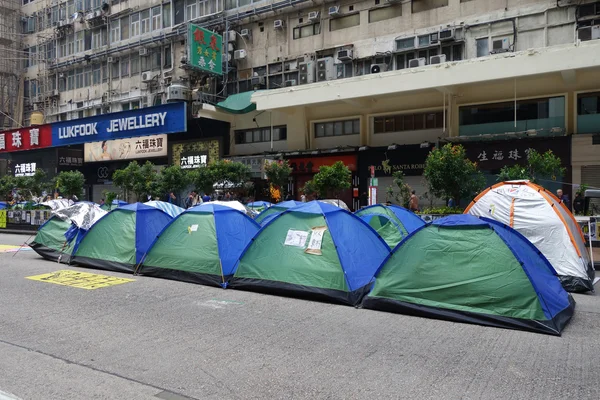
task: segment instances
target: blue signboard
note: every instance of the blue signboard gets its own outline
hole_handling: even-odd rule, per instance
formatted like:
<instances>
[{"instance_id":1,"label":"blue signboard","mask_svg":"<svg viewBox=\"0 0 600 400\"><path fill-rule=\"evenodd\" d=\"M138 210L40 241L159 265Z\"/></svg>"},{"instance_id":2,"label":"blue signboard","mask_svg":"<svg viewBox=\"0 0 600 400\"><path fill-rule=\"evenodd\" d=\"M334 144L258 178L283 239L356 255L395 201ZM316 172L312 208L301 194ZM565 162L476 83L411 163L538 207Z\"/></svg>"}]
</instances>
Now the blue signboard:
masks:
<instances>
[{"instance_id":1,"label":"blue signboard","mask_svg":"<svg viewBox=\"0 0 600 400\"><path fill-rule=\"evenodd\" d=\"M123 138L162 134L178 133L187 131L187 124L186 103L180 102L163 105L114 113L56 123L52 123L52 146L61 146Z\"/></svg>"}]
</instances>

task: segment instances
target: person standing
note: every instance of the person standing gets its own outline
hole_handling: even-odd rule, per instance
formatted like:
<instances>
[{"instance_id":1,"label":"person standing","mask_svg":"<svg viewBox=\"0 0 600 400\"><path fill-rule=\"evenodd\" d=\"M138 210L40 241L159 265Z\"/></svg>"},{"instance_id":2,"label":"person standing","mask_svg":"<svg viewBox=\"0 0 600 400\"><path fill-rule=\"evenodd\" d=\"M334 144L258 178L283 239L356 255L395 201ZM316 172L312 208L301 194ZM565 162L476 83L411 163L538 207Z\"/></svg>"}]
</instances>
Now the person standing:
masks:
<instances>
[{"instance_id":1,"label":"person standing","mask_svg":"<svg viewBox=\"0 0 600 400\"><path fill-rule=\"evenodd\" d=\"M561 202L565 204L565 205L569 210L571 209L570 205L570 201L567 195L564 195L562 189L558 189L556 193L558 198Z\"/></svg>"},{"instance_id":2,"label":"person standing","mask_svg":"<svg viewBox=\"0 0 600 400\"><path fill-rule=\"evenodd\" d=\"M419 199L417 195L415 190L412 190L409 202L409 208L411 211L416 212L420 211L419 208Z\"/></svg>"}]
</instances>

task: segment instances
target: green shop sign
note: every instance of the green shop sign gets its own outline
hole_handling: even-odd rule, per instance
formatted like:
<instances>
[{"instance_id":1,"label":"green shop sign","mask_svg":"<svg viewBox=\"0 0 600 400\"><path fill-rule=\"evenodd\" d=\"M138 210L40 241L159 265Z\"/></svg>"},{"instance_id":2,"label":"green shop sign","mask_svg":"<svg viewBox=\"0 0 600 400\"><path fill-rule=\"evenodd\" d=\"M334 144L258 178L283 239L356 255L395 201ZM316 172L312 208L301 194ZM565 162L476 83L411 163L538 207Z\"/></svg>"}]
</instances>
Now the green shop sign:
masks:
<instances>
[{"instance_id":1,"label":"green shop sign","mask_svg":"<svg viewBox=\"0 0 600 400\"><path fill-rule=\"evenodd\" d=\"M214 74L222 75L222 36L218 34L193 24L190 24L188 29L189 59L191 66Z\"/></svg>"}]
</instances>

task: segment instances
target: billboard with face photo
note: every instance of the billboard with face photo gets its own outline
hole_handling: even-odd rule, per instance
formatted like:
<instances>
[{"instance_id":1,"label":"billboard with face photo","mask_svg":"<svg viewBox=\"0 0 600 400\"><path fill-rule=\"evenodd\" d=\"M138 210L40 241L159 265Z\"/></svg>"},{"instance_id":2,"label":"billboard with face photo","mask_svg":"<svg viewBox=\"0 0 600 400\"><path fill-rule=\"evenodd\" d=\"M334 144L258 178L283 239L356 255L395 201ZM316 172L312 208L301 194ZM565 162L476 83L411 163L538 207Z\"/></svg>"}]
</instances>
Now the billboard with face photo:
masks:
<instances>
[{"instance_id":1,"label":"billboard with face photo","mask_svg":"<svg viewBox=\"0 0 600 400\"><path fill-rule=\"evenodd\" d=\"M104 162L114 160L121 160L156 157L163 157L167 155L167 135L154 135L150 136L124 139L87 143L84 146L84 154L85 162Z\"/></svg>"}]
</instances>

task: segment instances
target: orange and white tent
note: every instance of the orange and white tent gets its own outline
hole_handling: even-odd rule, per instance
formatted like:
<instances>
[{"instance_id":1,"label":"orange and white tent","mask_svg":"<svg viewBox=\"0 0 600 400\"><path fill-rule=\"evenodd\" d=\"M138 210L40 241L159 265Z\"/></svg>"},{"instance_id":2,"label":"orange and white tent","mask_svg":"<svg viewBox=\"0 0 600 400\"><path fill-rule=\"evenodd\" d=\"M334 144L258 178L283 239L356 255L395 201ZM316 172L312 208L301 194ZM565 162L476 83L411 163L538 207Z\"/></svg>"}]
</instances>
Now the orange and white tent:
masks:
<instances>
[{"instance_id":1,"label":"orange and white tent","mask_svg":"<svg viewBox=\"0 0 600 400\"><path fill-rule=\"evenodd\" d=\"M557 197L545 189L528 181L509 181L496 184L488 188L478 195L465 210L466 214L491 218L511 227L520 233L536 246L549 261L557 273L566 291L581 292L593 291L594 270L585 246L585 240L582 233L571 212Z\"/></svg>"}]
</instances>

